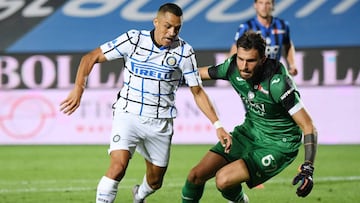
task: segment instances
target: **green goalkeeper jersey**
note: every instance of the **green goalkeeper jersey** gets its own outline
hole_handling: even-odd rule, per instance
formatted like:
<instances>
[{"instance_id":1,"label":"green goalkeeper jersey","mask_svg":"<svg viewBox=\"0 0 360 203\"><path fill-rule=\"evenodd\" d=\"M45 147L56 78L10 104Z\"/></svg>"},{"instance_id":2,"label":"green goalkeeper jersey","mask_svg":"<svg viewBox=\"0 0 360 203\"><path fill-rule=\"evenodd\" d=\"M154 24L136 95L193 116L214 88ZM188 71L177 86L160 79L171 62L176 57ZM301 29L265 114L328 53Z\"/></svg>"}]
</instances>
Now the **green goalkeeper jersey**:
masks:
<instances>
[{"instance_id":1,"label":"green goalkeeper jersey","mask_svg":"<svg viewBox=\"0 0 360 203\"><path fill-rule=\"evenodd\" d=\"M283 64L275 60L270 59L266 59L261 72L254 78L251 81L242 79L236 65L236 54L226 60L221 64L209 68L209 74L212 79L221 79L228 80L241 98L246 110L245 119L243 125L235 127L233 134L242 128L241 132L256 144L263 145L269 145L270 148L281 148L286 152L291 152L298 149L301 143L301 131L291 116L303 107L300 97L295 84Z\"/></svg>"}]
</instances>

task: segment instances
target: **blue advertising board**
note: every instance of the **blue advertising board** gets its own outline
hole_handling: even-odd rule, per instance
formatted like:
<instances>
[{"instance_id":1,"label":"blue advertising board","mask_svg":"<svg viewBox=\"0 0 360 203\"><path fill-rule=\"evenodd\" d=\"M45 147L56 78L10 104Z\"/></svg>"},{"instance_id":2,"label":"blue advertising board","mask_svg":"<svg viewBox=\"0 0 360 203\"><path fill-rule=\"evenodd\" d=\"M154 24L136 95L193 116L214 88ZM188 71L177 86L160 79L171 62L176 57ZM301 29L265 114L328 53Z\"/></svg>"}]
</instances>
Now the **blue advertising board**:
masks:
<instances>
[{"instance_id":1,"label":"blue advertising board","mask_svg":"<svg viewBox=\"0 0 360 203\"><path fill-rule=\"evenodd\" d=\"M152 21L159 6L166 1L136 0L129 1L123 0L99 1L89 0L45 1L41 0L25 1L7 1L0 3L1 10L0 15L0 33L2 37L0 44L1 51L9 53L40 52L81 52L88 51L130 29L153 29ZM290 24L291 30L291 36L297 48L330 47L355 47L360 46L360 27L355 23L360 22L360 2L356 0L334 0L330 1L318 0L277 0L275 6L274 15L287 20ZM232 43L237 28L240 23L255 16L253 1L229 0L172 0L182 7L184 14L184 23L180 36L191 44L195 50L228 50Z\"/></svg>"}]
</instances>

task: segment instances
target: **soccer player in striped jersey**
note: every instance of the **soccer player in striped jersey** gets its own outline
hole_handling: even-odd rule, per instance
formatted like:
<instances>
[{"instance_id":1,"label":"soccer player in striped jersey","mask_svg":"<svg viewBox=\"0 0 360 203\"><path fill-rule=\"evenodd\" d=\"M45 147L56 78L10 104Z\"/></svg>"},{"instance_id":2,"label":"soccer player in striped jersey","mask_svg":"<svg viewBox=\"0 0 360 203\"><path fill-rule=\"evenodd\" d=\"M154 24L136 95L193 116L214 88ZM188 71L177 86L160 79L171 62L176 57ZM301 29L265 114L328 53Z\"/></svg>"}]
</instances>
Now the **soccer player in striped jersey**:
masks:
<instances>
[{"instance_id":1,"label":"soccer player in striped jersey","mask_svg":"<svg viewBox=\"0 0 360 203\"><path fill-rule=\"evenodd\" d=\"M266 41L266 56L269 58L280 60L283 51L287 62L288 68L289 73L294 76L297 75L297 69L295 63L295 48L293 43L290 37L290 28L288 22L282 19L272 16L272 12L274 9L275 4L275 0L254 0L254 7L256 11L256 17L249 20L244 23L240 24L236 33L234 43L230 50L230 55L235 54L237 49L236 46L236 40L246 32L246 31L251 30L258 32L262 34Z\"/></svg>"},{"instance_id":2,"label":"soccer player in striped jersey","mask_svg":"<svg viewBox=\"0 0 360 203\"><path fill-rule=\"evenodd\" d=\"M191 169L182 191L182 203L198 203L202 195L206 181L216 175L216 186L225 198L231 202L249 203L249 199L243 192L241 183L245 183L251 188L263 183L281 172L294 161L297 156L303 137L305 151L304 161L297 176L293 180L293 185L301 182L296 192L298 196L305 197L311 192L313 185L314 162L317 148L317 132L310 116L305 108L295 84L284 65L277 60L265 58L265 42L261 34L250 31L242 35L237 41L237 53L218 65L198 68L202 79L228 80L242 100L246 111L244 122L236 126L232 132L232 145L229 153L224 153L224 147L219 143L212 147L195 167Z\"/></svg>"},{"instance_id":3,"label":"soccer player in striped jersey","mask_svg":"<svg viewBox=\"0 0 360 203\"><path fill-rule=\"evenodd\" d=\"M196 103L201 110L215 126L218 138L228 152L231 145L231 137L219 123L219 119L206 93L202 87L202 82L199 76L193 48L178 36L182 23L182 9L173 3L167 3L159 7L157 15L153 21L154 29L150 31L144 30L131 30L104 44L82 57L78 70L75 82L75 86L68 96L61 104L61 110L66 114L71 114L79 107L81 98L86 84L86 79L90 73L94 64L123 58L125 62L124 77L124 85L118 94L118 98L114 105L114 112L109 151L110 157L110 166L105 174L98 183L96 201L98 203L110 203L114 202L118 189L118 185L124 176L131 157L136 149L145 159L146 169L142 184L133 186L133 203L145 202L145 198L160 188L169 162L170 149L173 132L173 120L177 114L177 110L175 106L175 98L176 92L183 80L189 86Z\"/></svg>"}]
</instances>

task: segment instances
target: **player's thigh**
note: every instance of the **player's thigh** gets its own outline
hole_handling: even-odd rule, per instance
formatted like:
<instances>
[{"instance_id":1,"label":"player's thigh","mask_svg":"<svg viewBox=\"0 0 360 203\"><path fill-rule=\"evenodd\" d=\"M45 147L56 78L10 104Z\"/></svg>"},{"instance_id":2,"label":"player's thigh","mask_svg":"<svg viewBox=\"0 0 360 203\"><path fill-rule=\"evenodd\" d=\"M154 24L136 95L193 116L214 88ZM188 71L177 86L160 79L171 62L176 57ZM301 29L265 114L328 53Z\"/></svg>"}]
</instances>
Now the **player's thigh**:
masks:
<instances>
[{"instance_id":1,"label":"player's thigh","mask_svg":"<svg viewBox=\"0 0 360 203\"><path fill-rule=\"evenodd\" d=\"M250 178L247 166L243 159L239 159L228 164L219 170L216 175L216 184L218 188L222 189L232 187L241 183L249 180Z\"/></svg>"},{"instance_id":2,"label":"player's thigh","mask_svg":"<svg viewBox=\"0 0 360 203\"><path fill-rule=\"evenodd\" d=\"M214 177L218 170L224 166L228 163L225 158L221 156L221 155L211 151L208 151L205 155L196 166L192 168L188 176L188 180L196 184L201 184L205 182L209 179L213 177Z\"/></svg>"},{"instance_id":3,"label":"player's thigh","mask_svg":"<svg viewBox=\"0 0 360 203\"><path fill-rule=\"evenodd\" d=\"M167 167L169 161L170 155L171 142L173 134L173 119L162 119L148 118L146 119L142 118L143 122L143 127L142 131L145 136L143 138L143 142L140 142L137 147L137 151L148 161L157 166L162 167Z\"/></svg>"},{"instance_id":4,"label":"player's thigh","mask_svg":"<svg viewBox=\"0 0 360 203\"><path fill-rule=\"evenodd\" d=\"M283 170L295 159L297 155L297 151L290 153L283 153L281 149L261 148L260 149L256 149L250 152L249 152L248 156L244 157L245 162L247 166L250 175L250 179L247 183L249 187L253 187L264 182L273 177L279 173Z\"/></svg>"},{"instance_id":5,"label":"player's thigh","mask_svg":"<svg viewBox=\"0 0 360 203\"><path fill-rule=\"evenodd\" d=\"M110 155L110 153L115 150L125 150L129 151L131 155L134 153L136 146L140 141L141 138L140 138L138 129L141 129L141 123L140 125L137 119L137 115L125 112L119 112L115 111L115 112L112 123L112 129L110 137L110 147L108 151Z\"/></svg>"}]
</instances>

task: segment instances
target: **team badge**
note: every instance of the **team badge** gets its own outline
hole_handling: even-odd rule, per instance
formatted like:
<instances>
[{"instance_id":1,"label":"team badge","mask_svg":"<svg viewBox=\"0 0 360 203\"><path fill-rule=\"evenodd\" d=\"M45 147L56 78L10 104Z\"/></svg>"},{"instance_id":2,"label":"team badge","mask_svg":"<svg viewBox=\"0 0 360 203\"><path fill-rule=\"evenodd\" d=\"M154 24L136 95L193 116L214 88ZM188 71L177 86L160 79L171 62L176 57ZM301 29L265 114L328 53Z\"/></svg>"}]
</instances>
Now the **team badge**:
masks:
<instances>
[{"instance_id":1,"label":"team badge","mask_svg":"<svg viewBox=\"0 0 360 203\"><path fill-rule=\"evenodd\" d=\"M113 142L119 142L121 138L120 135L117 135L113 136Z\"/></svg>"},{"instance_id":2,"label":"team badge","mask_svg":"<svg viewBox=\"0 0 360 203\"><path fill-rule=\"evenodd\" d=\"M170 66L174 66L177 62L176 58L173 56L171 56L166 59L166 64Z\"/></svg>"},{"instance_id":3,"label":"team badge","mask_svg":"<svg viewBox=\"0 0 360 203\"><path fill-rule=\"evenodd\" d=\"M254 92L250 91L248 93L248 99L251 100L255 97L255 96Z\"/></svg>"}]
</instances>

